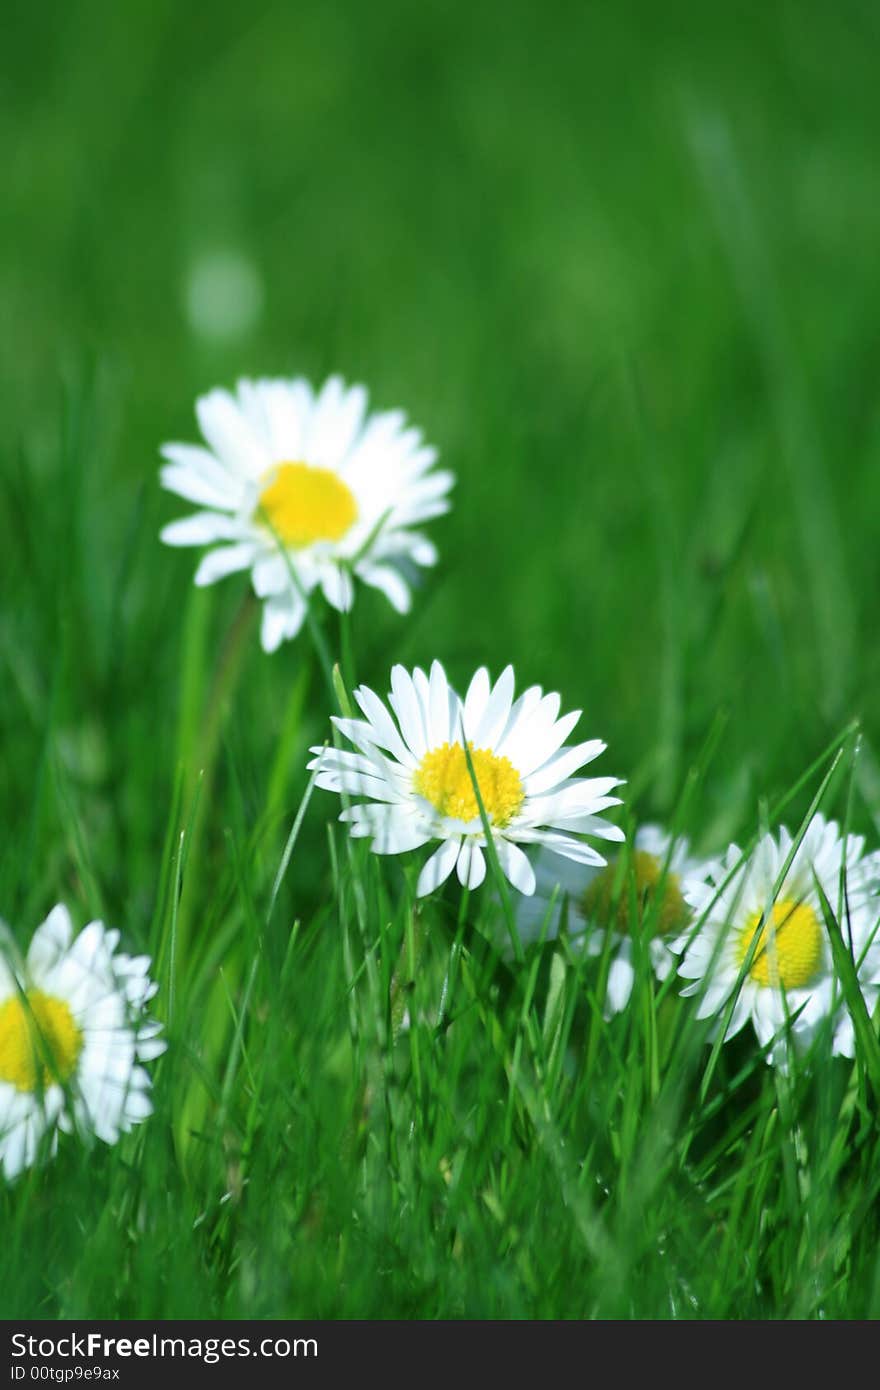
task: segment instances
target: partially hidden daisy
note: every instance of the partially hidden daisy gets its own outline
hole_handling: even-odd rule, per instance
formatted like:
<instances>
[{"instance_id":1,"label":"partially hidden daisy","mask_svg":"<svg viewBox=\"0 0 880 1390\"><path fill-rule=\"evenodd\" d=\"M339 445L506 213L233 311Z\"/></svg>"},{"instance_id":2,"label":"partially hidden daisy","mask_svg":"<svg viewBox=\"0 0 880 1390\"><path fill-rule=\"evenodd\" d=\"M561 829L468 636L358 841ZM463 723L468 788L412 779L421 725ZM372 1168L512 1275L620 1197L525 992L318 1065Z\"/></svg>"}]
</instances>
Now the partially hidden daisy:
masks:
<instances>
[{"instance_id":1,"label":"partially hidden daisy","mask_svg":"<svg viewBox=\"0 0 880 1390\"><path fill-rule=\"evenodd\" d=\"M789 1027L792 1043L804 1051L829 1017L834 1055L854 1056L854 1029L835 971L817 882L839 921L869 1011L873 1011L880 991L880 944L878 940L877 855L863 856L864 839L857 836L842 837L836 823L816 814L810 824L774 897L774 890L794 841L783 826L776 835L766 834L747 858L735 844L700 876L686 881L683 890L697 923L696 936L683 935L676 948L684 954L678 972L691 982L681 993L700 996L698 1017L722 1019L739 975L755 945L724 1038L733 1037L750 1020L769 1062L785 1065Z\"/></svg>"},{"instance_id":2,"label":"partially hidden daisy","mask_svg":"<svg viewBox=\"0 0 880 1390\"><path fill-rule=\"evenodd\" d=\"M509 665L493 686L485 667L476 672L463 700L451 688L440 662L433 662L429 677L422 669L392 668L389 708L365 685L354 693L364 719L334 718L335 727L358 751L312 748L317 785L347 797L368 796L368 801L348 806L340 813L354 837L370 837L375 853L400 853L440 840L440 846L422 867L417 887L419 897L433 891L456 869L461 883L475 889L486 875L484 830L465 751L466 743L500 865L511 884L527 896L535 890L535 875L521 844L534 844L582 864L604 865L605 859L579 836L621 841L623 833L598 813L620 802L610 794L621 783L616 777L586 778L574 775L606 749L600 739L563 747L581 715L579 710L559 718L560 697L532 686L515 700L514 671Z\"/></svg>"},{"instance_id":3,"label":"partially hidden daisy","mask_svg":"<svg viewBox=\"0 0 880 1390\"><path fill-rule=\"evenodd\" d=\"M656 977L662 981L674 970L678 960L670 947L691 920L691 910L682 893L682 879L699 871L700 861L693 857L686 837L673 837L657 825L646 824L638 828L630 855L611 861L605 868L560 861L540 851L534 863L537 885L535 895L519 904L516 924L523 944L557 938L564 918L573 947L596 957L609 950L609 962L605 1001L606 1017L624 1010L630 998L635 977L633 930L645 932L644 946Z\"/></svg>"},{"instance_id":4,"label":"partially hidden daisy","mask_svg":"<svg viewBox=\"0 0 880 1390\"><path fill-rule=\"evenodd\" d=\"M218 388L196 400L196 414L207 447L178 443L164 445L161 484L202 509L163 528L161 539L169 545L209 547L196 570L195 584L205 586L236 571L250 570L254 592L264 601L261 636L264 649L270 651L297 634L305 618L307 596L319 587L328 603L345 612L353 603L355 577L382 592L399 612L407 612L411 601L410 582L418 567L436 563L435 545L417 529L425 522L448 511L453 474L432 469L437 455L400 411L367 414L367 390L333 376L316 392L305 379L239 381L234 393Z\"/></svg>"},{"instance_id":5,"label":"partially hidden daisy","mask_svg":"<svg viewBox=\"0 0 880 1390\"><path fill-rule=\"evenodd\" d=\"M156 1058L166 1046L158 1037L161 1024L147 1020L144 1009L158 987L149 979L149 959L117 952L119 933L93 921L74 939L69 911L58 904L34 934L26 958L20 958L7 927L0 937L0 1165L8 1179L34 1163L44 1146L47 1153L55 1153L59 1131L90 1132L109 1144L151 1114L150 1077L142 1064Z\"/></svg>"}]
</instances>

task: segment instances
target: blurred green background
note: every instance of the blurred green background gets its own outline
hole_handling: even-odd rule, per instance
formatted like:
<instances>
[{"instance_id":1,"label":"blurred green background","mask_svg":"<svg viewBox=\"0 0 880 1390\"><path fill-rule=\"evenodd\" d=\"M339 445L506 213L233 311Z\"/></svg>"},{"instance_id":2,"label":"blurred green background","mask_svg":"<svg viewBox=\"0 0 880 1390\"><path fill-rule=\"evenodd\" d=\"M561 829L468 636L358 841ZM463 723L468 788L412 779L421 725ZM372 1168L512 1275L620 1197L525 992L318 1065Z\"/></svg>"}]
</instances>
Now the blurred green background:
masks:
<instances>
[{"instance_id":1,"label":"blurred green background","mask_svg":"<svg viewBox=\"0 0 880 1390\"><path fill-rule=\"evenodd\" d=\"M368 383L377 406L403 406L459 476L453 515L433 528L443 560L404 624L375 595L361 594L354 618L359 676L384 688L390 662L442 659L460 681L482 660L558 690L611 745L603 771L627 775L646 812L667 814L719 708L730 714L694 830L717 842L793 779L852 715L864 716L869 746L878 721L878 324L880 213L875 164L879 12L873 4L422 4L100 4L12 5L5 26L0 287L4 459L2 473L4 815L18 884L23 838L40 863L54 852L56 825L23 824L51 715L68 734L70 778L85 787L83 814L99 817L99 789L114 827L103 858L148 899L173 776L181 659L195 557L159 546L158 527L187 508L157 488L157 447L166 438L195 439L194 396L241 374L340 373ZM308 655L303 641L266 660L254 642L234 717L256 778L275 745L290 684ZM244 583L231 579L206 599L213 649L235 614ZM305 783L300 764L291 770L290 799Z\"/></svg>"}]
</instances>

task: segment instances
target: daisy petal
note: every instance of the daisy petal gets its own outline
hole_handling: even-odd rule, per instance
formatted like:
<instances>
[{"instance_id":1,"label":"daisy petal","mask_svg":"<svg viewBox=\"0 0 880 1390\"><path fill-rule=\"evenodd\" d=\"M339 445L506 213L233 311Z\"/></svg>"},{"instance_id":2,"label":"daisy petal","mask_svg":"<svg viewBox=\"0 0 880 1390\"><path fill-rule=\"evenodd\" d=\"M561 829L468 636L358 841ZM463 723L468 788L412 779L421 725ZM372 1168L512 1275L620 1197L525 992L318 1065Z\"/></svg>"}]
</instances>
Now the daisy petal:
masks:
<instances>
[{"instance_id":1,"label":"daisy petal","mask_svg":"<svg viewBox=\"0 0 880 1390\"><path fill-rule=\"evenodd\" d=\"M455 867L459 852L458 842L450 840L443 843L440 847L426 862L421 871L417 885L417 897L423 897L432 892L447 879Z\"/></svg>"},{"instance_id":2,"label":"daisy petal","mask_svg":"<svg viewBox=\"0 0 880 1390\"><path fill-rule=\"evenodd\" d=\"M495 844L501 869L514 888L527 897L534 895L536 884L535 872L525 853L515 844L505 839L497 838Z\"/></svg>"},{"instance_id":3,"label":"daisy petal","mask_svg":"<svg viewBox=\"0 0 880 1390\"><path fill-rule=\"evenodd\" d=\"M243 542L238 544L222 547L208 552L201 561L196 571L194 582L199 587L207 586L231 574L249 568L255 555L253 543Z\"/></svg>"},{"instance_id":4,"label":"daisy petal","mask_svg":"<svg viewBox=\"0 0 880 1390\"><path fill-rule=\"evenodd\" d=\"M234 518L226 514L213 511L201 511L166 525L160 533L160 539L166 544L177 547L206 545L221 541L237 539L241 533L241 526Z\"/></svg>"},{"instance_id":5,"label":"daisy petal","mask_svg":"<svg viewBox=\"0 0 880 1390\"><path fill-rule=\"evenodd\" d=\"M461 846L457 862L457 872L460 883L469 889L474 889L480 886L486 876L486 867L484 855L479 846L471 840L466 839Z\"/></svg>"},{"instance_id":6,"label":"daisy petal","mask_svg":"<svg viewBox=\"0 0 880 1390\"><path fill-rule=\"evenodd\" d=\"M634 969L627 953L621 952L610 962L606 991L606 1010L608 1014L617 1014L625 1009L630 999L634 982Z\"/></svg>"},{"instance_id":7,"label":"daisy petal","mask_svg":"<svg viewBox=\"0 0 880 1390\"><path fill-rule=\"evenodd\" d=\"M390 566L368 565L359 565L357 569L358 576L368 585L382 592L399 614L409 613L412 603L412 597L409 587L397 571Z\"/></svg>"}]
</instances>

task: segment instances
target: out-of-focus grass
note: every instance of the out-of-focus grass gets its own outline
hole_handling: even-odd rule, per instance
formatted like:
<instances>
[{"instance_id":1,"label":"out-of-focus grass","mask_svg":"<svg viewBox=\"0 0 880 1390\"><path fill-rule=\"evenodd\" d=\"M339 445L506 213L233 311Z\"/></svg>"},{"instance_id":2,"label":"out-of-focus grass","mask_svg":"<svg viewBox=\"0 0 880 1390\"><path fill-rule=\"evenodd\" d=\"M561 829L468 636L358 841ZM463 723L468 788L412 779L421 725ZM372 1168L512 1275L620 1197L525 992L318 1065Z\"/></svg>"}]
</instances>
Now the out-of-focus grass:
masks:
<instances>
[{"instance_id":1,"label":"out-of-focus grass","mask_svg":"<svg viewBox=\"0 0 880 1390\"><path fill-rule=\"evenodd\" d=\"M761 802L773 803L853 716L864 721L853 814L860 829L878 822L878 392L879 205L872 188L878 18L871 6L548 5L180 6L152 3L15 7L5 28L0 303L2 612L0 911L24 937L59 896L159 954L172 1046L158 1073L156 1120L120 1150L81 1157L69 1143L56 1165L4 1194L3 1310L10 1313L548 1315L877 1314L877 1144L865 1072L835 1064L782 1084L745 1043L724 1051L705 1104L689 1109L705 1058L695 1040L679 1079L664 1071L687 1015L641 991L629 1016L606 1030L579 966L566 969L559 1033L547 1010L549 962L512 974L480 954L476 903L447 1029L418 1024L396 1048L387 1039L389 1000L408 929L423 942L411 1013L436 1018L435 987L454 958L455 892L413 927L400 868L354 857L334 832L335 879L323 821L336 810L322 793L312 800L271 920L266 917L283 844L306 787L305 748L325 735L329 700L305 638L267 659L245 632L237 685L217 708L217 754L193 812L211 693L245 585L193 592L191 555L162 550L156 532L180 507L156 487L157 443L194 436L194 395L240 374L340 371L368 382L378 405L404 405L459 475L454 514L435 528L443 560L403 624L374 596L362 593L352 619L358 677L383 689L390 662L441 659L459 681L480 661L560 691L602 737L640 815L671 816L720 710L724 733L686 808L688 830L704 849L753 831ZM216 256L234 257L263 291L250 321L218 338L191 312L194 280ZM170 943L175 875L182 882L174 971ZM370 913L357 917L356 872Z\"/></svg>"}]
</instances>

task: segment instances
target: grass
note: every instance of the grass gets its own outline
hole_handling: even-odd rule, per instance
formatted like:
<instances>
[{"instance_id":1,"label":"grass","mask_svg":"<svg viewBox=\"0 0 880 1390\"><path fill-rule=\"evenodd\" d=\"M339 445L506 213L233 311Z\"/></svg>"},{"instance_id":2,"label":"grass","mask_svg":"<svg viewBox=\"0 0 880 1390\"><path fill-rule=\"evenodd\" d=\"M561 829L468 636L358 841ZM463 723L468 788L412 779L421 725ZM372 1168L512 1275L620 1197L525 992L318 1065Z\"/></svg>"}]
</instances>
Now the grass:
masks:
<instances>
[{"instance_id":1,"label":"grass","mask_svg":"<svg viewBox=\"0 0 880 1390\"><path fill-rule=\"evenodd\" d=\"M627 777L625 819L677 822L705 852L751 839L766 820L798 825L840 750L822 807L876 839L880 823L877 549L870 525L880 502L876 349L880 208L872 190L877 16L867 4L746 6L725 14L694 5L479 6L214 5L210 16L167 4L78 2L14 14L0 143L5 157L0 535L3 558L0 911L22 942L59 898L81 923L97 915L155 957L170 1048L155 1070L156 1116L115 1149L64 1144L54 1164L1 1191L0 1311L11 1317L878 1317L880 1308L877 1025L860 1017L856 1064L816 1056L783 1078L745 1035L714 1053L688 1002L639 973L630 1009L606 1025L596 965L547 944L512 966L495 954L492 891L413 902L417 858L382 862L340 832L333 798L308 786L307 747L326 738L333 701L310 634L265 658L243 582L195 592L192 555L162 549L157 532L180 508L157 488L158 443L194 436L193 397L242 373L341 371L417 419L459 477L454 514L432 529L443 557L404 623L375 595L361 592L348 634L322 614L325 646L347 675L385 691L390 663L442 660L460 685L481 661L557 690L609 744L604 770ZM262 312L225 338L200 332L185 307L195 267L217 251L243 256L264 286Z\"/></svg>"}]
</instances>

